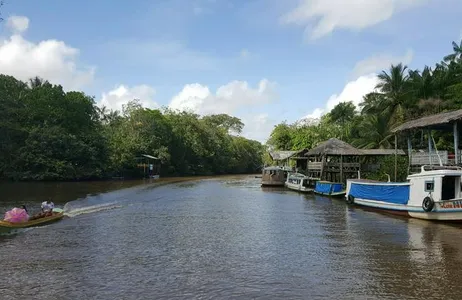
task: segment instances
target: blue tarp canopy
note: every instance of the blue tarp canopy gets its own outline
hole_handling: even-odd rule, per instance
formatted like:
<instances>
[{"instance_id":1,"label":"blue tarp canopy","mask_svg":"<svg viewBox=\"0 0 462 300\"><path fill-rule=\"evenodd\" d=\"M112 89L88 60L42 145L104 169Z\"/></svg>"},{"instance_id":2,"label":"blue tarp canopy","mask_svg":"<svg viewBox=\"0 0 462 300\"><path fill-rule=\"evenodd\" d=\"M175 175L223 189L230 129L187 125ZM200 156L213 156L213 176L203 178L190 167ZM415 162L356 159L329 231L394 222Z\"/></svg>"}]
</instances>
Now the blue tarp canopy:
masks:
<instances>
[{"instance_id":1,"label":"blue tarp canopy","mask_svg":"<svg viewBox=\"0 0 462 300\"><path fill-rule=\"evenodd\" d=\"M410 187L409 185L377 184L363 184L352 182L350 189L349 194L356 198L359 198L367 200L383 201L384 202L398 204L407 204L409 200Z\"/></svg>"},{"instance_id":2,"label":"blue tarp canopy","mask_svg":"<svg viewBox=\"0 0 462 300\"><path fill-rule=\"evenodd\" d=\"M341 183L336 183L328 182L318 181L316 182L315 191L317 192L325 194L328 194L340 192L343 190L343 184Z\"/></svg>"}]
</instances>

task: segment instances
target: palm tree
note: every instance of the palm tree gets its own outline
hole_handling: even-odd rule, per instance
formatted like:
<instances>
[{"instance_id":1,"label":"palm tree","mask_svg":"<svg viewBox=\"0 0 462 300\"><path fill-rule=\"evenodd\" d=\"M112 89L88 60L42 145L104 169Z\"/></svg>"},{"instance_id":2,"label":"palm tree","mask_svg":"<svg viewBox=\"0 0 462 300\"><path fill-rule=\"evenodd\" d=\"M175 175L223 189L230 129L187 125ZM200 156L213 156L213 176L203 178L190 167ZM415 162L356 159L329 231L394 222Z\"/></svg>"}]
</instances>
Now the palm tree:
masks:
<instances>
[{"instance_id":1,"label":"palm tree","mask_svg":"<svg viewBox=\"0 0 462 300\"><path fill-rule=\"evenodd\" d=\"M361 107L361 113L362 115L373 114L377 114L381 112L385 109L386 104L386 99L384 94L376 92L372 92L367 94L363 97L363 102L359 103L359 107Z\"/></svg>"},{"instance_id":2,"label":"palm tree","mask_svg":"<svg viewBox=\"0 0 462 300\"><path fill-rule=\"evenodd\" d=\"M360 136L352 143L359 148L373 149L378 148L385 149L393 147L391 142L393 136L390 130L388 119L388 115L384 114L378 114L374 115L365 115L363 121L359 125L358 131Z\"/></svg>"},{"instance_id":3,"label":"palm tree","mask_svg":"<svg viewBox=\"0 0 462 300\"><path fill-rule=\"evenodd\" d=\"M46 81L41 78L36 76L36 77L29 79L29 84L31 89L37 88L42 86L47 83L49 82L47 81Z\"/></svg>"},{"instance_id":4,"label":"palm tree","mask_svg":"<svg viewBox=\"0 0 462 300\"><path fill-rule=\"evenodd\" d=\"M419 99L427 99L434 96L433 82L432 71L430 67L426 66L422 72L415 70L409 70L409 81L410 85L415 97Z\"/></svg>"},{"instance_id":5,"label":"palm tree","mask_svg":"<svg viewBox=\"0 0 462 300\"><path fill-rule=\"evenodd\" d=\"M376 87L381 90L381 92L385 94L385 101L386 113L390 115L390 119L389 123L394 126L403 122L407 99L410 93L408 82L409 77L405 73L407 66L403 66L400 62L400 64L391 66L388 73L384 71L378 75L379 82Z\"/></svg>"},{"instance_id":6,"label":"palm tree","mask_svg":"<svg viewBox=\"0 0 462 300\"><path fill-rule=\"evenodd\" d=\"M448 55L444 57L444 61L449 63L454 62L459 62L462 58L462 39L459 44L453 41L452 43L453 49L453 53Z\"/></svg>"},{"instance_id":7,"label":"palm tree","mask_svg":"<svg viewBox=\"0 0 462 300\"><path fill-rule=\"evenodd\" d=\"M341 138L342 140L346 134L347 136L348 129L345 125L355 117L355 110L356 108L352 101L348 101L350 102L342 102L338 104L331 110L330 115L331 120L335 123L339 123L342 127L342 134Z\"/></svg>"}]
</instances>

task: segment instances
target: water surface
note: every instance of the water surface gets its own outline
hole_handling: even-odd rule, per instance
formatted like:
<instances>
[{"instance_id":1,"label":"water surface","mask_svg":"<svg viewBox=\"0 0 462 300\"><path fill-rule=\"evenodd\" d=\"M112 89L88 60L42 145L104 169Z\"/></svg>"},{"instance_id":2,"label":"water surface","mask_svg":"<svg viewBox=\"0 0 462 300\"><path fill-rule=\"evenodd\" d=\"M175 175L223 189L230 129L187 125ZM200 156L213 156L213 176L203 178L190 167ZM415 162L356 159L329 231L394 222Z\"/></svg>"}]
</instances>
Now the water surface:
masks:
<instances>
[{"instance_id":1,"label":"water surface","mask_svg":"<svg viewBox=\"0 0 462 300\"><path fill-rule=\"evenodd\" d=\"M261 188L259 179L251 175L198 181L177 183L161 186L135 183L127 189L117 190L121 186L102 194L86 189L83 183L79 195L63 189L58 201L73 216L44 227L33 228L17 234L0 237L0 253L3 274L0 280L0 294L3 299L292 299L460 299L462 250L461 228L447 225L392 217L349 207L339 200L309 195L304 195L278 188ZM26 191L21 191L25 198L30 197Z\"/></svg>"}]
</instances>

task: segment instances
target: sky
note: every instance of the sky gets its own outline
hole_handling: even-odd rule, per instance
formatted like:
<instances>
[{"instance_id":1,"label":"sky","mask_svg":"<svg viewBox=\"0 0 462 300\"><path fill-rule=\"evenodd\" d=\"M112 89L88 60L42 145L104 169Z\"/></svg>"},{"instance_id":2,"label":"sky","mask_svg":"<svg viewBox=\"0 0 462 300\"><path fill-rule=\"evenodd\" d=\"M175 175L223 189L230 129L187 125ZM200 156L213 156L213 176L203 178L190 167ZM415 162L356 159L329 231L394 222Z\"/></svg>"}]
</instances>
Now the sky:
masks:
<instances>
[{"instance_id":1,"label":"sky","mask_svg":"<svg viewBox=\"0 0 462 300\"><path fill-rule=\"evenodd\" d=\"M394 64L401 62L413 69L422 69L426 65L432 66L452 51L451 42L462 39L462 1L458 0L212 0L97 0L66 1L58 0L6 0L0 12L4 20L0 23L0 73L11 75L23 80L38 76L63 86L65 90L80 90L94 97L98 105L113 109L121 109L122 105L132 99L139 99L145 107L156 108L168 106L173 109L185 109L201 114L226 113L241 118L245 125L242 135L265 143L275 125L284 121L292 123L305 118L317 118L326 113L340 102L349 101L359 104L364 95L372 91L377 83L376 74Z\"/></svg>"}]
</instances>

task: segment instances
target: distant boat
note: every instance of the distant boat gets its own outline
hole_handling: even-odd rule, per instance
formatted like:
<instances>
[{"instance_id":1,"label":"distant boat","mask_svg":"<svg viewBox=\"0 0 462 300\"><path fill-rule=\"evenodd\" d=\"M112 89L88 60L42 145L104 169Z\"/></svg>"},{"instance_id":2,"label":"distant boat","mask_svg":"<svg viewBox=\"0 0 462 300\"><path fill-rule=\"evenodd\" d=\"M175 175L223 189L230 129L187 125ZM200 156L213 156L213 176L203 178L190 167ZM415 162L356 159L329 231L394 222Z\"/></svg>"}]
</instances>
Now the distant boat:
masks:
<instances>
[{"instance_id":1,"label":"distant boat","mask_svg":"<svg viewBox=\"0 0 462 300\"><path fill-rule=\"evenodd\" d=\"M341 183L326 181L317 181L315 186L314 193L321 195L333 197L344 197L346 193L345 188L344 190L344 185Z\"/></svg>"},{"instance_id":2,"label":"distant boat","mask_svg":"<svg viewBox=\"0 0 462 300\"><path fill-rule=\"evenodd\" d=\"M292 170L289 168L282 167L276 166L269 166L271 167L267 167L262 170L262 176L261 185L264 186L284 186L288 173Z\"/></svg>"},{"instance_id":3,"label":"distant boat","mask_svg":"<svg viewBox=\"0 0 462 300\"><path fill-rule=\"evenodd\" d=\"M285 183L285 186L290 189L293 190L306 193L314 191L315 185L319 178L315 178L309 177L301 173L289 173L289 174Z\"/></svg>"},{"instance_id":4,"label":"distant boat","mask_svg":"<svg viewBox=\"0 0 462 300\"><path fill-rule=\"evenodd\" d=\"M462 221L462 200L461 183L462 169L459 167L438 167L426 170L424 165L419 173L407 176L408 182L386 182L358 179L353 179L347 180L347 188L346 199L347 203L373 208L395 214L403 215L415 218L431 220L448 221Z\"/></svg>"}]
</instances>

